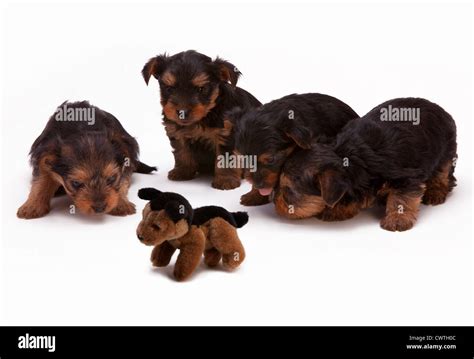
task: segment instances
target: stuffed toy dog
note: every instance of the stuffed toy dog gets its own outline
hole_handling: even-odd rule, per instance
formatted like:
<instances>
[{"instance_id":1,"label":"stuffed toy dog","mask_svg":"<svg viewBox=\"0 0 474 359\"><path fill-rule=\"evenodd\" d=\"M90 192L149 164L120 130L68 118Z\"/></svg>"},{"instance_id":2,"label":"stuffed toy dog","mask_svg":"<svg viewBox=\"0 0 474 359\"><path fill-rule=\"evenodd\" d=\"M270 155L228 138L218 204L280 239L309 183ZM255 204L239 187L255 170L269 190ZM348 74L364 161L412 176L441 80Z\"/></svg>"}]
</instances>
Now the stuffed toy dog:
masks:
<instances>
[{"instance_id":1,"label":"stuffed toy dog","mask_svg":"<svg viewBox=\"0 0 474 359\"><path fill-rule=\"evenodd\" d=\"M203 254L206 265L213 267L218 265L221 259L224 267L228 269L237 268L243 261L245 257L244 248L237 234L236 228L240 228L248 222L248 214L244 212L236 212L232 213L221 207L213 206L206 206L194 209L184 197L176 193L168 192L162 192L153 188L143 188L138 191L139 198L150 201L143 210L143 217L137 228L137 238L146 245L154 246L150 259L155 267L163 267L168 265L175 250L179 248L180 252L175 264L174 277L179 281L184 280L190 276L199 264Z\"/></svg>"}]
</instances>

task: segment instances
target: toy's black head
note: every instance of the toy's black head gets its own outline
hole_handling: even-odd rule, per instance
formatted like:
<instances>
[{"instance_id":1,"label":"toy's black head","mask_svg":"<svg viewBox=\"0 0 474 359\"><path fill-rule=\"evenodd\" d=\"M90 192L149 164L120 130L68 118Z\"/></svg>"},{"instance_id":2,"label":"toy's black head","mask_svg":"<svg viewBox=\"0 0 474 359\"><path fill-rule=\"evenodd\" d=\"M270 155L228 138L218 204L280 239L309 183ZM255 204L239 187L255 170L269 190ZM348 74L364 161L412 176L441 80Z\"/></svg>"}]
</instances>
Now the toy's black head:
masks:
<instances>
[{"instance_id":1,"label":"toy's black head","mask_svg":"<svg viewBox=\"0 0 474 359\"><path fill-rule=\"evenodd\" d=\"M167 119L184 126L193 124L204 118L216 105L220 91L220 86L229 83L235 87L240 73L233 64L218 58L214 60L207 56L192 50L188 50L171 56L165 54L154 57L147 62L142 70L142 74L147 84L151 76L155 77L159 82L163 112Z\"/></svg>"},{"instance_id":2,"label":"toy's black head","mask_svg":"<svg viewBox=\"0 0 474 359\"><path fill-rule=\"evenodd\" d=\"M252 183L254 187L258 189L261 195L269 195L277 185L280 173L283 165L288 156L297 148L308 148L311 135L303 126L298 126L295 120L288 120L288 111L277 109L273 110L265 106L248 111L233 110L228 116L236 123L235 137L236 149L240 154L250 156L256 156L257 164L255 172L245 171L244 175L247 180Z\"/></svg>"},{"instance_id":3,"label":"toy's black head","mask_svg":"<svg viewBox=\"0 0 474 359\"><path fill-rule=\"evenodd\" d=\"M187 200L182 196L176 193L168 192L162 192L153 188L144 188L139 190L138 195L141 199L150 201L143 210L143 217L137 229L137 236L141 242L147 245L159 245L165 241L180 238L188 232L193 218L193 209Z\"/></svg>"}]
</instances>

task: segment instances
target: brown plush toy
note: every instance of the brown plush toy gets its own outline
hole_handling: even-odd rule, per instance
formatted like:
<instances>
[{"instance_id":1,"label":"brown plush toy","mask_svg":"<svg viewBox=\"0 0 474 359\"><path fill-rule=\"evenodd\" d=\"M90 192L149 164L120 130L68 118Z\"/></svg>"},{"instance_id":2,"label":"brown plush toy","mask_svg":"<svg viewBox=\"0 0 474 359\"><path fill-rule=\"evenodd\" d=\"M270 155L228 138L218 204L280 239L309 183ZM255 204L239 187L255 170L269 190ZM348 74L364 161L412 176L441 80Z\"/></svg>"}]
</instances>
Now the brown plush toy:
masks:
<instances>
[{"instance_id":1,"label":"brown plush toy","mask_svg":"<svg viewBox=\"0 0 474 359\"><path fill-rule=\"evenodd\" d=\"M223 266L227 269L235 269L242 263L245 257L244 248L237 234L236 228L240 228L248 222L248 214L244 212L236 212L232 213L221 207L213 206L207 206L193 209L188 201L182 196L176 193L168 192L162 192L153 188L143 188L138 191L139 198L150 201L143 210L143 217L137 229L137 238L146 245L154 246L150 259L155 267L163 267L168 265L175 250L180 250L174 269L174 277L179 281L187 279L194 271L199 264L204 253L204 262L210 267L217 266L222 258Z\"/></svg>"}]
</instances>

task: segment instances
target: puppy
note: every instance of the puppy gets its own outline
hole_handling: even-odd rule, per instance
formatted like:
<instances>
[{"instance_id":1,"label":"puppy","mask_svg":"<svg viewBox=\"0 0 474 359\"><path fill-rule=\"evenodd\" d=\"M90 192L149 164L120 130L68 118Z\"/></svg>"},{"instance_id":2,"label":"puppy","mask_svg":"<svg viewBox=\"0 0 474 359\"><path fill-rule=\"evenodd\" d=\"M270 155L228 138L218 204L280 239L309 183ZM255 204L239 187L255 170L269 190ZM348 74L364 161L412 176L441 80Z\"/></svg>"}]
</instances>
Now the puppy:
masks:
<instances>
[{"instance_id":1,"label":"puppy","mask_svg":"<svg viewBox=\"0 0 474 359\"><path fill-rule=\"evenodd\" d=\"M455 187L456 180L453 174L457 158L456 127L453 118L439 106L422 98L401 98L388 101L376 107L363 117L348 123L331 144L317 143L309 150L296 154L285 163L280 179L279 188L274 199L277 213L290 218L302 218L315 216L328 221L348 219L356 215L361 209L369 207L374 204L376 199L385 205L385 215L381 222L381 228L391 231L404 231L412 228L417 218L420 204L437 205L445 202L447 195Z\"/></svg>"},{"instance_id":2,"label":"puppy","mask_svg":"<svg viewBox=\"0 0 474 359\"><path fill-rule=\"evenodd\" d=\"M28 199L17 211L18 218L30 219L45 216L50 210L50 202L54 195L66 193L74 202L75 207L85 214L98 214L105 213L119 216L123 216L135 213L135 205L126 199L132 172L149 173L157 169L141 163L138 159L139 148L135 139L129 135L114 116L84 101L71 103L67 102L63 103L50 118L44 130L32 145L30 152L33 175L32 187Z\"/></svg>"},{"instance_id":3,"label":"puppy","mask_svg":"<svg viewBox=\"0 0 474 359\"><path fill-rule=\"evenodd\" d=\"M335 137L345 124L351 120L358 117L357 113L346 104L331 96L315 93L292 94L273 101L253 110L234 111L228 114L236 123L236 149L240 155L256 156L257 160L256 172L245 170L245 176L252 184L252 190L241 197L241 204L249 206L269 203L269 196L277 185L282 166L290 154L297 149L309 149L314 138L322 141Z\"/></svg>"},{"instance_id":4,"label":"puppy","mask_svg":"<svg viewBox=\"0 0 474 359\"><path fill-rule=\"evenodd\" d=\"M168 174L168 179L178 181L191 180L199 173L212 173L214 177L212 183L213 188L225 190L232 189L240 186L242 175L241 169L235 168L225 168L219 165L218 156L228 153L233 155L234 145L232 123L225 118L224 113L237 106L246 107L252 107L261 105L257 99L246 91L236 86L238 79L241 74L234 65L219 58L213 61L210 57L191 50L176 54L172 56L160 55L149 60L141 71L147 85L152 75L158 80L160 88L161 102L163 109L163 122L172 147L175 160L175 166Z\"/></svg>"},{"instance_id":5,"label":"puppy","mask_svg":"<svg viewBox=\"0 0 474 359\"><path fill-rule=\"evenodd\" d=\"M188 201L182 196L176 193L168 192L162 192L153 188L142 188L137 195L142 199L149 200L143 211L143 218L137 228L137 238L146 245L154 246L151 257L152 262L154 266L161 267L168 265L174 252L179 248L180 252L175 265L174 275L177 280L184 280L192 274L200 262L203 253L205 263L211 267L217 266L221 259L224 267L228 269L235 269L242 263L245 257L245 251L235 228L240 228L248 222L248 214L244 212L236 212L232 213L221 207L213 206L207 206L193 209Z\"/></svg>"}]
</instances>

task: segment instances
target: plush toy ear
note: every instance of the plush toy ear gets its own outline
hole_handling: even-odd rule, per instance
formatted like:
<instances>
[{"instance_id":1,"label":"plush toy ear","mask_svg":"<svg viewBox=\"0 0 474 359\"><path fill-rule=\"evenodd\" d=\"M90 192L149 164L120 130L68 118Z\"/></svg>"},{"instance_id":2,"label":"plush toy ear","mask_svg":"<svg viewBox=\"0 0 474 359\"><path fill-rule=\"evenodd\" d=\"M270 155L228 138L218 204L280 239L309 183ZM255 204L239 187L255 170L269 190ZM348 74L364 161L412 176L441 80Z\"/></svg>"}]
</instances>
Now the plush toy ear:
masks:
<instances>
[{"instance_id":1,"label":"plush toy ear","mask_svg":"<svg viewBox=\"0 0 474 359\"><path fill-rule=\"evenodd\" d=\"M241 73L237 68L237 67L229 62L219 58L217 58L214 62L215 65L218 66L219 71L220 79L225 82L230 82L232 86L236 86L238 79L241 74Z\"/></svg>"},{"instance_id":2,"label":"plush toy ear","mask_svg":"<svg viewBox=\"0 0 474 359\"><path fill-rule=\"evenodd\" d=\"M157 80L161 74L162 74L165 68L165 64L167 56L165 55L160 55L150 59L145 65L142 70L142 75L147 85L148 85L150 77L153 75Z\"/></svg>"},{"instance_id":3,"label":"plush toy ear","mask_svg":"<svg viewBox=\"0 0 474 359\"><path fill-rule=\"evenodd\" d=\"M144 200L149 200L149 201L157 198L162 192L154 188L143 188L138 191L138 197Z\"/></svg>"},{"instance_id":4,"label":"plush toy ear","mask_svg":"<svg viewBox=\"0 0 474 359\"><path fill-rule=\"evenodd\" d=\"M189 217L190 214L188 209L185 204L181 203L177 201L169 201L165 206L165 210L168 215L173 222L177 222L181 219Z\"/></svg>"},{"instance_id":5,"label":"plush toy ear","mask_svg":"<svg viewBox=\"0 0 474 359\"><path fill-rule=\"evenodd\" d=\"M345 179L340 174L333 170L327 169L318 176L321 190L322 197L325 202L328 206L332 208L343 196L349 188L349 186Z\"/></svg>"},{"instance_id":6,"label":"plush toy ear","mask_svg":"<svg viewBox=\"0 0 474 359\"><path fill-rule=\"evenodd\" d=\"M296 119L289 118L285 120L283 127L283 131L287 137L297 144L296 145L303 149L311 149L311 143L312 135L311 131Z\"/></svg>"}]
</instances>

